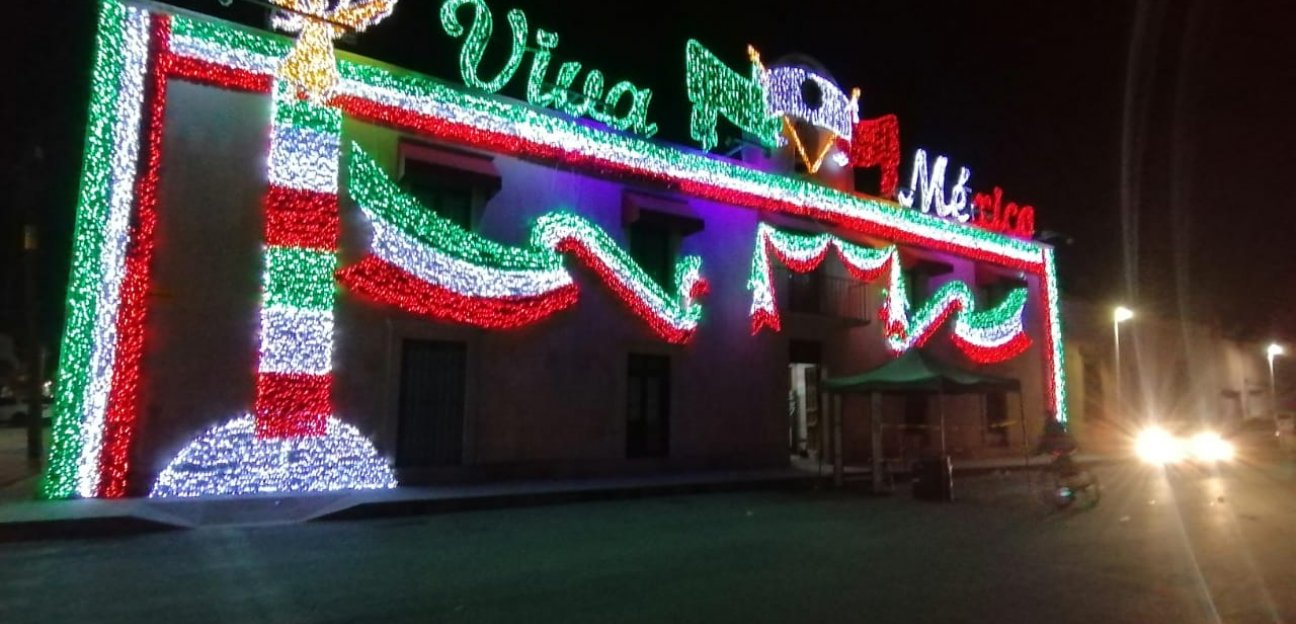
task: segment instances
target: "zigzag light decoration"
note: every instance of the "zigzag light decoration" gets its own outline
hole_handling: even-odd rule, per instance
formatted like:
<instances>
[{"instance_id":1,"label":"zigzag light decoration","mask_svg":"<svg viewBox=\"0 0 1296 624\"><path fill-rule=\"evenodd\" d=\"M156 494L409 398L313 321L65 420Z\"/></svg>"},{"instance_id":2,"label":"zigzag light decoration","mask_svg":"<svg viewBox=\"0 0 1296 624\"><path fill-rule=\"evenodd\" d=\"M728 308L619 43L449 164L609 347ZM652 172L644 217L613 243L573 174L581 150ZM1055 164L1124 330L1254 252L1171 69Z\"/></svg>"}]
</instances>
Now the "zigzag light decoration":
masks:
<instances>
[{"instance_id":1,"label":"zigzag light decoration","mask_svg":"<svg viewBox=\"0 0 1296 624\"><path fill-rule=\"evenodd\" d=\"M350 170L352 195L370 220L374 231L370 253L357 264L339 271L339 280L357 295L430 318L501 330L534 323L576 303L578 291L558 252L570 252L594 269L611 289L665 341L686 342L695 330L702 310L695 300L706 288L700 276L700 258L687 255L677 264L677 291L673 296L655 283L607 234L587 220L568 213L551 213L539 219L531 233L531 248L511 248L480 237L433 213L391 181L381 167L358 147L353 147Z\"/></svg>"},{"instance_id":2,"label":"zigzag light decoration","mask_svg":"<svg viewBox=\"0 0 1296 624\"><path fill-rule=\"evenodd\" d=\"M692 338L702 314L701 306L696 300L708 292L708 283L700 276L701 260L698 256L684 256L677 260L675 268L675 293L668 293L643 271L641 267L599 227L575 214L558 212L545 215L538 220L532 231L531 239L534 246L572 253L593 269L612 290L665 341L678 344L687 342Z\"/></svg>"},{"instance_id":3,"label":"zigzag light decoration","mask_svg":"<svg viewBox=\"0 0 1296 624\"><path fill-rule=\"evenodd\" d=\"M337 197L342 113L298 96L297 86L281 81L274 86L268 171L270 186L265 197L265 263L254 417L241 417L202 434L171 461L156 482L151 496L163 497L384 488L397 485L392 470L360 433L331 415L336 254L340 229Z\"/></svg>"},{"instance_id":4,"label":"zigzag light decoration","mask_svg":"<svg viewBox=\"0 0 1296 624\"><path fill-rule=\"evenodd\" d=\"M774 293L771 258L776 257L791 270L800 273L812 271L826 258L830 249L836 249L839 258L853 277L865 281L872 281L887 271L890 285L884 290L881 317L890 350L895 353L922 346L951 315L956 315L951 338L958 348L972 360L983 363L1003 361L1019 355L1031 344L1022 322L1027 293L1025 288L1014 289L999 305L989 310L976 311L974 298L970 288L961 281L947 283L936 292L928 303L910 317L908 297L898 251L893 245L880 250L859 246L828 234L808 235L783 232L763 223L759 225L749 287L754 292L751 313L753 334L766 327L779 332L781 324Z\"/></svg>"},{"instance_id":5,"label":"zigzag light decoration","mask_svg":"<svg viewBox=\"0 0 1296 624\"><path fill-rule=\"evenodd\" d=\"M958 348L972 360L982 363L1005 361L1020 354L1031 345L1023 324L1023 315L1028 293L1026 288L1013 289L995 308L977 312L974 294L964 282L952 281L939 288L922 307L910 315L906 283L897 254L890 266L889 286L883 292L884 303L880 309L880 316L889 349L898 354L911 348L923 346L952 314L955 318L951 338Z\"/></svg>"}]
</instances>

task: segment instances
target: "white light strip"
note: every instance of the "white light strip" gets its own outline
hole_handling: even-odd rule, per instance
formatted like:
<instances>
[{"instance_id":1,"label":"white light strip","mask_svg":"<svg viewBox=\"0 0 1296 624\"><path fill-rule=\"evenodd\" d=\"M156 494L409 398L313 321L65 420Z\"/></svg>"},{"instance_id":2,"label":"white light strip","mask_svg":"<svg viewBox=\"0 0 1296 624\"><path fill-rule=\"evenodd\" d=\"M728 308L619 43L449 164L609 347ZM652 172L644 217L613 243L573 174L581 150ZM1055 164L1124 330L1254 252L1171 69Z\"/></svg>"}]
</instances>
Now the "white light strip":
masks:
<instances>
[{"instance_id":1,"label":"white light strip","mask_svg":"<svg viewBox=\"0 0 1296 624\"><path fill-rule=\"evenodd\" d=\"M297 128L275 124L272 133L269 161L269 178L271 183L282 188L311 191L328 194L336 194L338 189L338 175L341 150L339 135L326 133L307 128Z\"/></svg>"},{"instance_id":2,"label":"white light strip","mask_svg":"<svg viewBox=\"0 0 1296 624\"><path fill-rule=\"evenodd\" d=\"M499 269L477 265L454 257L411 239L397 228L389 226L378 220L377 214L366 211L371 220L374 234L371 249L376 256L408 272L423 281L446 288L466 296L491 298L514 297L532 297L546 294L573 283L567 272L561 268L543 271Z\"/></svg>"},{"instance_id":3,"label":"white light strip","mask_svg":"<svg viewBox=\"0 0 1296 624\"><path fill-rule=\"evenodd\" d=\"M852 137L855 123L858 119L858 102L854 101L830 81L819 75L799 67L778 66L767 69L761 76L765 91L766 106L771 114L788 115L808 122L820 128L826 129L849 141ZM816 83L822 96L820 106L813 108L804 99L802 85L808 81Z\"/></svg>"},{"instance_id":4,"label":"white light strip","mask_svg":"<svg viewBox=\"0 0 1296 624\"><path fill-rule=\"evenodd\" d=\"M107 405L112 385L118 335L116 324L120 304L121 286L125 272L125 258L130 236L129 226L134 197L149 41L149 13L133 7L128 7L123 30L124 47L114 124L108 218L105 225L104 242L99 262L103 269L91 347L90 368L82 416L83 443L78 463L77 491L80 496L88 498L96 495L100 479L99 466Z\"/></svg>"},{"instance_id":5,"label":"white light strip","mask_svg":"<svg viewBox=\"0 0 1296 624\"><path fill-rule=\"evenodd\" d=\"M262 438L257 435L254 417L249 415L240 417L204 432L176 455L158 477L149 496L154 498L246 495L288 492L322 492L361 489L395 488L397 484L394 474L369 441L354 427L332 417L327 419L325 435L281 438Z\"/></svg>"},{"instance_id":6,"label":"white light strip","mask_svg":"<svg viewBox=\"0 0 1296 624\"><path fill-rule=\"evenodd\" d=\"M265 306L261 312L259 373L301 373L315 375L325 375L332 371L334 316L332 310L306 310L283 306Z\"/></svg>"}]
</instances>

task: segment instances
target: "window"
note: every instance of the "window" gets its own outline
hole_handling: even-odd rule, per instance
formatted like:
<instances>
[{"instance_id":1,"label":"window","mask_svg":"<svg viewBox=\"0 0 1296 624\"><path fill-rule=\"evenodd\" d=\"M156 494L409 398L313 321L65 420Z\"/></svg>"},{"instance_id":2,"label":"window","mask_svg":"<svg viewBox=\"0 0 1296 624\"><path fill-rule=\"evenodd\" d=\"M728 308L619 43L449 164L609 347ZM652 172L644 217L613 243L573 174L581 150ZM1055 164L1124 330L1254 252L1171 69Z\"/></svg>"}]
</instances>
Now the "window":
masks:
<instances>
[{"instance_id":1,"label":"window","mask_svg":"<svg viewBox=\"0 0 1296 624\"><path fill-rule=\"evenodd\" d=\"M459 465L462 461L466 378L466 345L458 342L407 340L402 342L402 352L398 409L398 438L396 460L397 467L427 467Z\"/></svg>"},{"instance_id":2,"label":"window","mask_svg":"<svg viewBox=\"0 0 1296 624\"><path fill-rule=\"evenodd\" d=\"M479 211L501 186L500 177L489 157L457 149L403 140L399 143L398 150L401 166L401 185L430 210L470 232L475 227Z\"/></svg>"},{"instance_id":3,"label":"window","mask_svg":"<svg viewBox=\"0 0 1296 624\"><path fill-rule=\"evenodd\" d=\"M626 452L628 458L664 457L668 455L669 447L670 364L668 356L630 354L627 371L627 391Z\"/></svg>"},{"instance_id":4,"label":"window","mask_svg":"<svg viewBox=\"0 0 1296 624\"><path fill-rule=\"evenodd\" d=\"M658 223L639 221L629 227L629 254L650 278L654 279L666 292L671 292L674 284L674 261L676 236L669 226Z\"/></svg>"},{"instance_id":5,"label":"window","mask_svg":"<svg viewBox=\"0 0 1296 624\"><path fill-rule=\"evenodd\" d=\"M474 225L474 188L467 184L453 181L426 171L427 165L414 161L407 161L405 175L402 180L407 190L413 195L426 207L441 217L446 219L467 230L472 230Z\"/></svg>"}]
</instances>

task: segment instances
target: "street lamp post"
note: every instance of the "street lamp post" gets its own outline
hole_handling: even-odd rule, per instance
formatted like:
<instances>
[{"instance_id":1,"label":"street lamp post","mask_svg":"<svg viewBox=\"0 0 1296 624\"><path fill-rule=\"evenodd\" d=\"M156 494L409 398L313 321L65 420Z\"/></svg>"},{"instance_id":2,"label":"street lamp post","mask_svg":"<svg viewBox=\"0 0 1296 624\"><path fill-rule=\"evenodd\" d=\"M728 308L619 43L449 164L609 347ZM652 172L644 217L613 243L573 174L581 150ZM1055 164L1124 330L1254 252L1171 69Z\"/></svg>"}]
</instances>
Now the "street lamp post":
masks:
<instances>
[{"instance_id":1,"label":"street lamp post","mask_svg":"<svg viewBox=\"0 0 1296 624\"><path fill-rule=\"evenodd\" d=\"M1270 343L1266 349L1266 353L1268 362L1270 386L1270 400L1271 416L1276 422L1278 417L1277 410L1276 394L1275 371L1275 365L1274 361L1276 356L1280 356L1285 354L1285 348L1276 343Z\"/></svg>"},{"instance_id":2,"label":"street lamp post","mask_svg":"<svg viewBox=\"0 0 1296 624\"><path fill-rule=\"evenodd\" d=\"M1113 312L1113 327L1115 364L1116 409L1123 418L1124 412L1120 339L1120 324L1133 318L1134 314L1132 310L1124 306L1117 306Z\"/></svg>"}]
</instances>

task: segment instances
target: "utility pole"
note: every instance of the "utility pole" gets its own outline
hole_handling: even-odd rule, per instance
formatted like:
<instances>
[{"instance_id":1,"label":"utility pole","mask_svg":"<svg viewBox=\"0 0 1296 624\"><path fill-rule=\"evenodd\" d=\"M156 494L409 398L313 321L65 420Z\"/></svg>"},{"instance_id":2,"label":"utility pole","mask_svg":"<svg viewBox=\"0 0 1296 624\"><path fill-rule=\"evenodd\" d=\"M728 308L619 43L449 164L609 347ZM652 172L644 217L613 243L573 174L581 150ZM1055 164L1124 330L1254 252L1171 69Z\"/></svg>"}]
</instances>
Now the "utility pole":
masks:
<instances>
[{"instance_id":1,"label":"utility pole","mask_svg":"<svg viewBox=\"0 0 1296 624\"><path fill-rule=\"evenodd\" d=\"M29 210L28 221L24 228L23 252L24 256L24 305L26 321L28 373L27 380L28 417L27 424L27 458L32 467L39 467L43 456L43 394L42 381L44 364L43 349L40 343L37 325L36 269L38 246L37 230Z\"/></svg>"}]
</instances>

